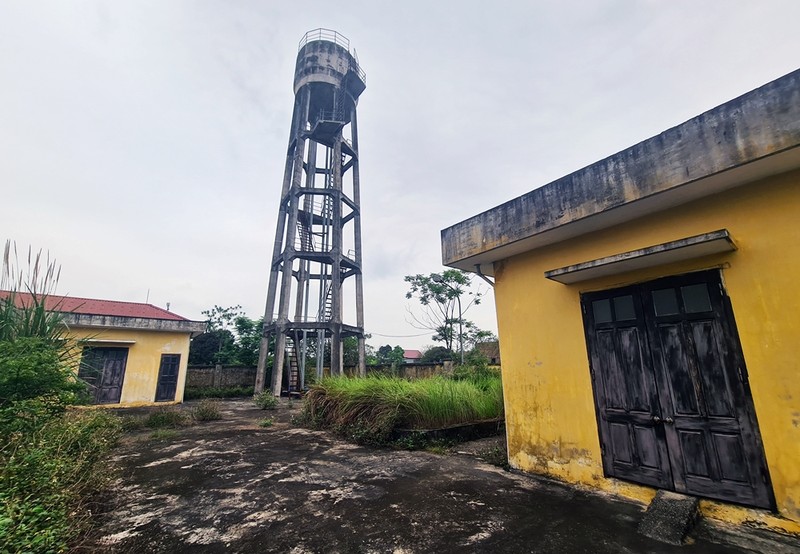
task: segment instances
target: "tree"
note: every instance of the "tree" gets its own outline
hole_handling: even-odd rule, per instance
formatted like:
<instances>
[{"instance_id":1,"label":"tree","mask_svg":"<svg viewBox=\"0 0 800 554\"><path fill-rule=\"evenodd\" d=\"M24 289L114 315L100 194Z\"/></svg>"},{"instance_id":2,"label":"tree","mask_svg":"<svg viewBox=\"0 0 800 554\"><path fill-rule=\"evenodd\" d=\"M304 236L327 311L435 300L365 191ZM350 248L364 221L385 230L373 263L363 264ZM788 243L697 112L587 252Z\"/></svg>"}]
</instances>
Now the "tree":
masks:
<instances>
[{"instance_id":1,"label":"tree","mask_svg":"<svg viewBox=\"0 0 800 554\"><path fill-rule=\"evenodd\" d=\"M224 308L216 305L212 308L201 312L207 317L208 331L194 338L191 343L188 363L201 365L220 364L237 364L250 367L257 366L261 338L263 329L263 318L256 320L248 318L241 310L241 306L235 306Z\"/></svg>"},{"instance_id":2,"label":"tree","mask_svg":"<svg viewBox=\"0 0 800 554\"><path fill-rule=\"evenodd\" d=\"M496 335L490 331L485 330L478 328L472 321L465 321L464 326L464 347L467 352L471 352L480 343L494 341L498 340Z\"/></svg>"},{"instance_id":3,"label":"tree","mask_svg":"<svg viewBox=\"0 0 800 554\"><path fill-rule=\"evenodd\" d=\"M376 365L379 363L376 349L367 343L365 346L365 365Z\"/></svg>"},{"instance_id":4,"label":"tree","mask_svg":"<svg viewBox=\"0 0 800 554\"><path fill-rule=\"evenodd\" d=\"M358 337L353 336L343 338L343 366L358 366ZM374 365L377 361L376 354L374 348L366 344L365 345L365 365ZM365 334L365 340L371 338L371 334Z\"/></svg>"},{"instance_id":5,"label":"tree","mask_svg":"<svg viewBox=\"0 0 800 554\"><path fill-rule=\"evenodd\" d=\"M236 356L239 364L249 367L253 367L257 366L261 339L263 332L263 317L257 320L254 320L242 315L236 318L234 324L236 332Z\"/></svg>"},{"instance_id":6,"label":"tree","mask_svg":"<svg viewBox=\"0 0 800 554\"><path fill-rule=\"evenodd\" d=\"M408 299L417 298L423 308L419 315L408 309L412 319L411 324L417 328L435 331L432 340L443 343L448 350L453 350L454 345L458 346L463 361L466 335L464 331L471 323L464 319L464 315L472 306L480 303L483 294L480 288L472 290L472 278L468 273L455 269L449 269L440 274L434 273L427 275L420 274L405 276L404 280L411 285L406 295Z\"/></svg>"},{"instance_id":7,"label":"tree","mask_svg":"<svg viewBox=\"0 0 800 554\"><path fill-rule=\"evenodd\" d=\"M352 336L348 336L343 339L343 366L356 366L358 363L358 337Z\"/></svg>"},{"instance_id":8,"label":"tree","mask_svg":"<svg viewBox=\"0 0 800 554\"><path fill-rule=\"evenodd\" d=\"M219 330L230 330L235 327L235 323L238 318L245 315L241 310L241 305L231 306L233 307L223 308L217 305L210 309L200 312L207 317L207 323L210 331Z\"/></svg>"},{"instance_id":9,"label":"tree","mask_svg":"<svg viewBox=\"0 0 800 554\"><path fill-rule=\"evenodd\" d=\"M189 364L198 365L229 364L236 363L236 352L235 337L230 331L221 329L217 330L208 331L193 338L190 344L189 359Z\"/></svg>"},{"instance_id":10,"label":"tree","mask_svg":"<svg viewBox=\"0 0 800 554\"><path fill-rule=\"evenodd\" d=\"M392 364L394 365L404 363L404 350L399 346L393 347L389 345L384 345L379 348L377 352L377 357L378 363L385 364Z\"/></svg>"},{"instance_id":11,"label":"tree","mask_svg":"<svg viewBox=\"0 0 800 554\"><path fill-rule=\"evenodd\" d=\"M436 346L426 350L423 355L420 361L430 363L439 363L448 360L452 360L456 355L449 349L443 346Z\"/></svg>"}]
</instances>

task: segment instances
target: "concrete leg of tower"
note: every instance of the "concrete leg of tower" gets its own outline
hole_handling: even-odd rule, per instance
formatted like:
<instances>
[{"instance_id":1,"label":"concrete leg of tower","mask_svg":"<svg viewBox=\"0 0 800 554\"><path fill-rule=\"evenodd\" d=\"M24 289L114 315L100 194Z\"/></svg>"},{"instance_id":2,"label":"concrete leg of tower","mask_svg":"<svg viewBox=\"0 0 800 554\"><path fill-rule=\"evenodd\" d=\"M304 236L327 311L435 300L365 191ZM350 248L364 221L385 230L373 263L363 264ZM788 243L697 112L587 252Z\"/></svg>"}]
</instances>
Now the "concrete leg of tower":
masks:
<instances>
[{"instance_id":1,"label":"concrete leg of tower","mask_svg":"<svg viewBox=\"0 0 800 554\"><path fill-rule=\"evenodd\" d=\"M282 384L286 342L286 336L282 329L276 329L275 345L274 364L273 364L271 389L274 396L280 396Z\"/></svg>"},{"instance_id":2,"label":"concrete leg of tower","mask_svg":"<svg viewBox=\"0 0 800 554\"><path fill-rule=\"evenodd\" d=\"M365 362L366 358L365 349L365 340L363 336L358 338L358 364L357 371L359 377L366 377L366 366Z\"/></svg>"},{"instance_id":3,"label":"concrete leg of tower","mask_svg":"<svg viewBox=\"0 0 800 554\"><path fill-rule=\"evenodd\" d=\"M333 325L331 341L331 376L341 376L343 373L341 331L341 325Z\"/></svg>"},{"instance_id":4,"label":"concrete leg of tower","mask_svg":"<svg viewBox=\"0 0 800 554\"><path fill-rule=\"evenodd\" d=\"M262 336L260 345L258 363L256 374L256 377L254 389L254 394L258 395L264 391L268 351L269 351L269 346L270 334L265 335L262 331Z\"/></svg>"}]
</instances>

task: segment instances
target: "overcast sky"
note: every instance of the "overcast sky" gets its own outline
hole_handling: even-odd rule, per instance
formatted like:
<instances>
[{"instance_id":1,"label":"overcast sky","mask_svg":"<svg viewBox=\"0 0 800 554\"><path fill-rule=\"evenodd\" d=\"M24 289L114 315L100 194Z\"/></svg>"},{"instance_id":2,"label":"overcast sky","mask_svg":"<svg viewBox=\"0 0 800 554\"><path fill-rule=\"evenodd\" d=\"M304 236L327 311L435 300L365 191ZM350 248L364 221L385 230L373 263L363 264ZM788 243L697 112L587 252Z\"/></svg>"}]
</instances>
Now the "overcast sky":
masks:
<instances>
[{"instance_id":1,"label":"overcast sky","mask_svg":"<svg viewBox=\"0 0 800 554\"><path fill-rule=\"evenodd\" d=\"M442 271L439 230L615 153L800 67L800 1L715 0L521 1L250 1L0 0L0 237L49 251L63 267L58 292L75 296L144 302L153 303L195 320L211 305L240 305L253 319L262 315L293 100L292 85L297 43L306 31L323 26L348 36L367 75L367 88L358 103L366 325L373 346L389 343L411 349L431 344L430 335L402 337L421 333L407 322L404 275ZM497 331L490 291L486 302L469 314L481 327Z\"/></svg>"}]
</instances>

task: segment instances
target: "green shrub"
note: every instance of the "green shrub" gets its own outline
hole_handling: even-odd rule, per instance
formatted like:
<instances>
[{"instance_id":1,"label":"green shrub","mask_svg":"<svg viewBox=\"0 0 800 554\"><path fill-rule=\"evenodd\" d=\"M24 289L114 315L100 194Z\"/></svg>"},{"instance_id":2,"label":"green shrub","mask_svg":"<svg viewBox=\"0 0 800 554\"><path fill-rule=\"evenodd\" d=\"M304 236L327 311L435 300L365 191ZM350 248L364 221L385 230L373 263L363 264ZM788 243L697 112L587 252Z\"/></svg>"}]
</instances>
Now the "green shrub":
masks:
<instances>
[{"instance_id":1,"label":"green shrub","mask_svg":"<svg viewBox=\"0 0 800 554\"><path fill-rule=\"evenodd\" d=\"M259 421L259 426L264 428L271 427L274 423L274 422L273 418L264 418Z\"/></svg>"},{"instance_id":2,"label":"green shrub","mask_svg":"<svg viewBox=\"0 0 800 554\"><path fill-rule=\"evenodd\" d=\"M86 389L83 385L75 380L73 371L63 362L58 347L46 339L35 337L19 337L12 341L0 341L0 403L22 400L48 395L59 395L64 403L74 403L77 394Z\"/></svg>"},{"instance_id":3,"label":"green shrub","mask_svg":"<svg viewBox=\"0 0 800 554\"><path fill-rule=\"evenodd\" d=\"M77 401L86 388L74 375L81 345L67 339L67 331L57 305L46 311L46 297L54 292L59 272L54 262L28 250L28 270L21 270L16 262L16 247L9 240L5 247L0 274L0 289L11 291L0 299L0 507L0 552L65 552L93 522L89 504L91 497L108 485L112 474L106 458L122 430L119 418L103 411L66 411L66 405Z\"/></svg>"},{"instance_id":4,"label":"green shrub","mask_svg":"<svg viewBox=\"0 0 800 554\"><path fill-rule=\"evenodd\" d=\"M220 409L218 401L207 399L203 399L200 403L192 408L192 416L197 421L213 421L222 419L222 415Z\"/></svg>"},{"instance_id":5,"label":"green shrub","mask_svg":"<svg viewBox=\"0 0 800 554\"><path fill-rule=\"evenodd\" d=\"M144 425L149 428L154 429L182 427L190 425L191 421L190 417L187 413L175 408L162 407L148 415L145 419Z\"/></svg>"},{"instance_id":6,"label":"green shrub","mask_svg":"<svg viewBox=\"0 0 800 554\"><path fill-rule=\"evenodd\" d=\"M0 448L0 504L5 508L0 517L0 543L6 552L63 552L92 522L88 502L89 498L108 484L112 474L105 457L116 442L121 430L118 418L103 411L86 411L53 418L33 432L13 434Z\"/></svg>"},{"instance_id":7,"label":"green shrub","mask_svg":"<svg viewBox=\"0 0 800 554\"><path fill-rule=\"evenodd\" d=\"M45 396L37 398L8 402L0 404L0 444L6 443L13 436L21 434L28 434L40 429L46 424L62 415L67 408L58 396Z\"/></svg>"},{"instance_id":8,"label":"green shrub","mask_svg":"<svg viewBox=\"0 0 800 554\"><path fill-rule=\"evenodd\" d=\"M278 399L269 391L265 391L253 397L254 402L257 407L263 410L273 410L277 408L278 403Z\"/></svg>"}]
</instances>

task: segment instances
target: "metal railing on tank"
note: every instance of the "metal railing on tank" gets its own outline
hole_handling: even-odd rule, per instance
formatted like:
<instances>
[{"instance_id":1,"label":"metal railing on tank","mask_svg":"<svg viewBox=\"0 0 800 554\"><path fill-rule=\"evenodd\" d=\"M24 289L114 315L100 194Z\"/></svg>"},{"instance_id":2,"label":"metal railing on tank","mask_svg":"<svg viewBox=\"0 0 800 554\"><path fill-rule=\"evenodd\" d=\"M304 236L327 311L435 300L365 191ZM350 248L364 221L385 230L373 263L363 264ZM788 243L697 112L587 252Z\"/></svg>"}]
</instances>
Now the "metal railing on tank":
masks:
<instances>
[{"instance_id":1,"label":"metal railing on tank","mask_svg":"<svg viewBox=\"0 0 800 554\"><path fill-rule=\"evenodd\" d=\"M340 46L341 46L349 52L350 51L349 40L339 33L334 30L323 28L319 28L307 32L301 40L300 39L298 50L299 50L309 42L321 40L332 42Z\"/></svg>"},{"instance_id":2,"label":"metal railing on tank","mask_svg":"<svg viewBox=\"0 0 800 554\"><path fill-rule=\"evenodd\" d=\"M360 66L358 62L355 50L350 51L350 44L348 39L333 29L319 28L307 32L300 41L298 47L298 51L310 42L322 40L333 43L344 48L347 52L351 54L350 67L359 77L364 84L366 84L366 73Z\"/></svg>"}]
</instances>

